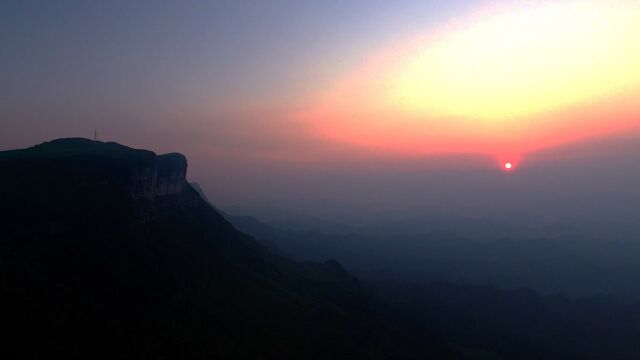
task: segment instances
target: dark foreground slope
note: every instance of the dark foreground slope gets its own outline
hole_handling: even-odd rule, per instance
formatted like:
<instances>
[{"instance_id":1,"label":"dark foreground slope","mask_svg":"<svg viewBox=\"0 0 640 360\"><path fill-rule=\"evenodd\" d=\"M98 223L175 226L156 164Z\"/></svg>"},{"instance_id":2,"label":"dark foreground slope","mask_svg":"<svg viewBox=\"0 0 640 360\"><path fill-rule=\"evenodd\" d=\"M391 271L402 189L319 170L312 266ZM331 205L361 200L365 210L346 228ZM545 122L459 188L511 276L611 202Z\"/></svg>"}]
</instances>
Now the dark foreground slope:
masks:
<instances>
[{"instance_id":1,"label":"dark foreground slope","mask_svg":"<svg viewBox=\"0 0 640 360\"><path fill-rule=\"evenodd\" d=\"M200 197L186 181L186 159L180 154L156 155L151 152L131 149L117 144L96 142L82 139L61 139L27 149L0 153L0 331L6 335L0 339L0 353L11 358L154 358L219 358L248 359L271 358L453 358L448 348L436 341L414 341L400 330L385 325L370 312L367 298L357 280L345 272L337 262L299 263L272 254L249 237L237 231Z\"/></svg>"}]
</instances>

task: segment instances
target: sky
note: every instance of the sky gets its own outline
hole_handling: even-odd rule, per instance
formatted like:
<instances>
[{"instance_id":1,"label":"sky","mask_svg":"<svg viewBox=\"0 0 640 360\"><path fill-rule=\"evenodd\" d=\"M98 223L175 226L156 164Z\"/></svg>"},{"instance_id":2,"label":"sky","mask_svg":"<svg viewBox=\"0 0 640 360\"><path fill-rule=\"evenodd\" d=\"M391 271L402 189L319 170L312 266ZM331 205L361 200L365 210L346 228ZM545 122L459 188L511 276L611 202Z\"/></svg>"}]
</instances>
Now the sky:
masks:
<instances>
[{"instance_id":1,"label":"sky","mask_svg":"<svg viewBox=\"0 0 640 360\"><path fill-rule=\"evenodd\" d=\"M536 1L291 1L10 1L0 3L0 150L25 147L58 137L92 137L95 129L101 139L160 152L182 151L190 160L189 180L197 181L217 205L245 210L275 207L339 218L395 213L447 212L474 215L560 217L579 214L598 217L600 204L610 204L609 211L627 219L637 219L633 200L640 198L634 184L640 150L636 137L640 111L640 4L632 0Z\"/></svg>"}]
</instances>

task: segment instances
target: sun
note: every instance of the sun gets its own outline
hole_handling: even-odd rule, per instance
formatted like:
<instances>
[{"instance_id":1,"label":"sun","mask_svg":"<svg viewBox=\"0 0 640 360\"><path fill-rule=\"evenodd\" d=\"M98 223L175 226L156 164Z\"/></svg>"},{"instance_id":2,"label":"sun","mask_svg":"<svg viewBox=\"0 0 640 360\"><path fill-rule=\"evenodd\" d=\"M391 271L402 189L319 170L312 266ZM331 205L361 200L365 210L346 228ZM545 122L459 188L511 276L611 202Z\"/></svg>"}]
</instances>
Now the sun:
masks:
<instances>
[{"instance_id":1,"label":"sun","mask_svg":"<svg viewBox=\"0 0 640 360\"><path fill-rule=\"evenodd\" d=\"M506 162L504 165L504 169L508 171L511 170L512 170L513 166L514 165L510 162Z\"/></svg>"}]
</instances>

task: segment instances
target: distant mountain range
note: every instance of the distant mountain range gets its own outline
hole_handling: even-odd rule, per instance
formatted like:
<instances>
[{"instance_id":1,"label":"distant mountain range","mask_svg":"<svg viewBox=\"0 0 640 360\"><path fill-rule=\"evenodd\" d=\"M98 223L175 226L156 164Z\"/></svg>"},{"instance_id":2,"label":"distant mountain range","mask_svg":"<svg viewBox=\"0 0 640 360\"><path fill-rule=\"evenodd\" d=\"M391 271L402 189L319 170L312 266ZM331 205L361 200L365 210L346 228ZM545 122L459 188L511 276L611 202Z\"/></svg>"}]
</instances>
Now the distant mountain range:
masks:
<instances>
[{"instance_id":1,"label":"distant mountain range","mask_svg":"<svg viewBox=\"0 0 640 360\"><path fill-rule=\"evenodd\" d=\"M640 301L640 276L640 245L634 232L628 231L625 239L620 236L598 236L590 230L596 227L602 230L613 227L618 224L571 223L567 222L540 228L527 227L477 219L425 217L422 221L415 219L399 222L380 223L369 226L350 227L341 232L335 232L336 226L331 226L325 231L313 223L305 228L299 225L289 227L282 224L265 221L253 216L223 214L235 227L283 254L298 260L319 261L330 258L338 260L349 271L364 280L394 279L400 281L416 281L445 280L475 285L491 284L504 288L528 287L547 295L562 293L573 298L607 294L629 301Z\"/></svg>"},{"instance_id":2,"label":"distant mountain range","mask_svg":"<svg viewBox=\"0 0 640 360\"><path fill-rule=\"evenodd\" d=\"M636 301L638 292L636 270L640 263L640 248L634 240L624 243L577 237L513 239L499 238L489 241L481 237L468 239L446 231L414 233L414 228L396 225L376 227L377 233L368 229L355 229L338 235L330 230L325 234L319 229L284 228L250 216L236 216L226 214L226 218L239 229L251 235L276 251L300 259L336 258L363 280L378 300L378 313L386 315L417 332L428 330L454 344L470 359L633 359L640 355L640 303ZM530 288L523 287L524 282L549 294L543 297ZM426 219L420 228L427 230L432 226L431 219ZM479 224L489 230L489 224ZM615 296L602 290L614 291ZM497 234L505 229L495 228ZM480 228L475 222L470 227Z\"/></svg>"}]
</instances>

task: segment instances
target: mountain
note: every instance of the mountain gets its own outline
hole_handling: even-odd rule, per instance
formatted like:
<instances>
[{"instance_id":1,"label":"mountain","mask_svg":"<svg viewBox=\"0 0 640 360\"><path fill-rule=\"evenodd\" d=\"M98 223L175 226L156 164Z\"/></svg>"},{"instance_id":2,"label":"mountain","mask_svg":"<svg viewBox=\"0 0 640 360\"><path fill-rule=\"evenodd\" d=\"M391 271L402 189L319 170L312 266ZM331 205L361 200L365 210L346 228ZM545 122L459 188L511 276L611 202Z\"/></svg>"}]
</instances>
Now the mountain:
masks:
<instances>
[{"instance_id":1,"label":"mountain","mask_svg":"<svg viewBox=\"0 0 640 360\"><path fill-rule=\"evenodd\" d=\"M370 297L362 284L333 259L322 263L296 262L275 254L249 236L238 231L198 194L186 180L187 160L182 154L161 155L116 144L81 139L59 139L26 149L0 152L0 329L5 334L0 341L0 354L13 359L65 358L172 359L232 358L237 359L350 359L457 358L455 351L429 334L416 337L374 313Z\"/></svg>"}]
</instances>

